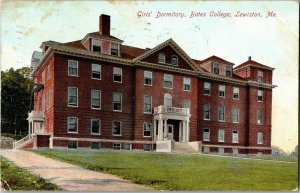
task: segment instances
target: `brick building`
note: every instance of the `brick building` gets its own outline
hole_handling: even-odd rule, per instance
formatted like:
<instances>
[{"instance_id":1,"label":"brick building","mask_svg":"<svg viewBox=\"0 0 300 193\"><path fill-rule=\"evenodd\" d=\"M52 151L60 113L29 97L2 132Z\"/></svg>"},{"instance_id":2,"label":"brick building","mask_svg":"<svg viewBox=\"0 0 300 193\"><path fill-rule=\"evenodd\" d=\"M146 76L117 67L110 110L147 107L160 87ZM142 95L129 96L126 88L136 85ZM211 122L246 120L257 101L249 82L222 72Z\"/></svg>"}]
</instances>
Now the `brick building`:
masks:
<instances>
[{"instance_id":1,"label":"brick building","mask_svg":"<svg viewBox=\"0 0 300 193\"><path fill-rule=\"evenodd\" d=\"M52 41L43 42L41 46L42 52L42 58L32 72L35 84L34 101L34 109L29 115L29 137L34 147L100 149L100 148L153 150L163 152L167 152L179 150L191 150L200 152L266 154L271 154L271 121L272 99L272 73L274 69L254 61L249 57L248 61L233 68L234 64L214 55L202 61L191 59L171 38L151 49L144 49L123 45L123 41L110 34L110 16L101 15L99 19L99 32L89 33L81 40L65 43L60 43Z\"/></svg>"}]
</instances>

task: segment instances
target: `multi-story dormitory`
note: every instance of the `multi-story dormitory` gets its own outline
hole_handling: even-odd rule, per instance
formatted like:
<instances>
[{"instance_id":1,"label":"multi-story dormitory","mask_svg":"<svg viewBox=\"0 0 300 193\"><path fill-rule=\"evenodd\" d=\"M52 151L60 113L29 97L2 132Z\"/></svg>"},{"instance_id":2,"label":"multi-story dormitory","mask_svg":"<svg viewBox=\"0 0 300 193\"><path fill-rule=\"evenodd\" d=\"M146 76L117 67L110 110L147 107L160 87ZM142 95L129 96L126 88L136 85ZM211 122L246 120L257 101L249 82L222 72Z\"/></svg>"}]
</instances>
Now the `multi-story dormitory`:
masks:
<instances>
[{"instance_id":1,"label":"multi-story dormitory","mask_svg":"<svg viewBox=\"0 0 300 193\"><path fill-rule=\"evenodd\" d=\"M187 54L177 43L170 39L151 49L144 49L123 45L123 41L110 34L110 16L101 14L99 24L99 31L87 34L83 39L66 43L48 41L41 43L42 55L39 62L32 72L35 84L34 101L34 109L29 115L29 133L27 147L71 148L84 149L101 149L106 148L132 150L151 150L160 152L183 151L190 151L212 153L271 154L271 121L272 99L272 71L275 69L254 61L249 57L247 61L235 67L233 63L216 56L212 56L202 61L190 58Z\"/></svg>"}]
</instances>

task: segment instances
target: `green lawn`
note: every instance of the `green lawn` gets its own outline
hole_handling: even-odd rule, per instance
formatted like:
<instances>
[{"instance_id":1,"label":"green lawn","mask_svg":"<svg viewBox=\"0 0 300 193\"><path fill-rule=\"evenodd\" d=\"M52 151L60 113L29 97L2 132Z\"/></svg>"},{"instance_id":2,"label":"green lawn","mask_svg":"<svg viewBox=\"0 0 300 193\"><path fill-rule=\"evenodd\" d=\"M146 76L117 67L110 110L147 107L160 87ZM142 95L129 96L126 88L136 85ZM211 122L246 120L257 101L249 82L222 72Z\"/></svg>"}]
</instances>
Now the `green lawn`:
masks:
<instances>
[{"instance_id":1,"label":"green lawn","mask_svg":"<svg viewBox=\"0 0 300 193\"><path fill-rule=\"evenodd\" d=\"M114 174L134 182L147 185L159 190L291 190L297 188L298 178L298 170L297 162L291 163L279 163L267 161L247 160L231 158L224 158L208 156L181 154L183 155L173 154L167 154L147 152L106 151L54 150L35 150L34 152L50 157L85 167L92 170Z\"/></svg>"},{"instance_id":2,"label":"green lawn","mask_svg":"<svg viewBox=\"0 0 300 193\"><path fill-rule=\"evenodd\" d=\"M50 183L39 177L34 175L23 169L17 167L11 162L1 156L1 181L2 185L6 190L10 189L14 191L19 190L27 191L34 190L61 190L55 185Z\"/></svg>"}]
</instances>

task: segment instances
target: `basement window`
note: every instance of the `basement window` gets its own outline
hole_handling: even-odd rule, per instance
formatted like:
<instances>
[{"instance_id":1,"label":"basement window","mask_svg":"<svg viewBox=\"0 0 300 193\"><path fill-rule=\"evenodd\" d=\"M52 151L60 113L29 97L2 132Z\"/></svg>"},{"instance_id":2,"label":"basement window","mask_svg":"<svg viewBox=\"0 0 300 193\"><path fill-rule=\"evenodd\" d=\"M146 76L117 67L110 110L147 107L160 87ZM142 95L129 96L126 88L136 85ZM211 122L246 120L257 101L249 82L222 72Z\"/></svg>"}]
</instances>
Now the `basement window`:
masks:
<instances>
[{"instance_id":1,"label":"basement window","mask_svg":"<svg viewBox=\"0 0 300 193\"><path fill-rule=\"evenodd\" d=\"M77 149L78 145L78 142L76 141L68 141L68 149Z\"/></svg>"},{"instance_id":2,"label":"basement window","mask_svg":"<svg viewBox=\"0 0 300 193\"><path fill-rule=\"evenodd\" d=\"M91 142L91 149L95 149L99 150L100 148L100 142Z\"/></svg>"}]
</instances>

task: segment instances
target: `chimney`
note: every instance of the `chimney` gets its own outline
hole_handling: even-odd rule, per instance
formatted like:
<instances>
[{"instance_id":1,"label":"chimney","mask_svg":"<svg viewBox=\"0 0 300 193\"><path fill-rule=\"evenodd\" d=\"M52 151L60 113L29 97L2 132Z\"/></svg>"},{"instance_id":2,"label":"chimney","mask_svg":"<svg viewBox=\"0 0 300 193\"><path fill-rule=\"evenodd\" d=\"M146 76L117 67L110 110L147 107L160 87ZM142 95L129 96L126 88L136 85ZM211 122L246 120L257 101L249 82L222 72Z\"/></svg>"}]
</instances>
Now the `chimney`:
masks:
<instances>
[{"instance_id":1,"label":"chimney","mask_svg":"<svg viewBox=\"0 0 300 193\"><path fill-rule=\"evenodd\" d=\"M99 20L99 31L100 35L105 35L109 36L110 34L110 17L109 15L101 14Z\"/></svg>"},{"instance_id":2,"label":"chimney","mask_svg":"<svg viewBox=\"0 0 300 193\"><path fill-rule=\"evenodd\" d=\"M249 56L248 59L248 61L251 61L251 56Z\"/></svg>"}]
</instances>

